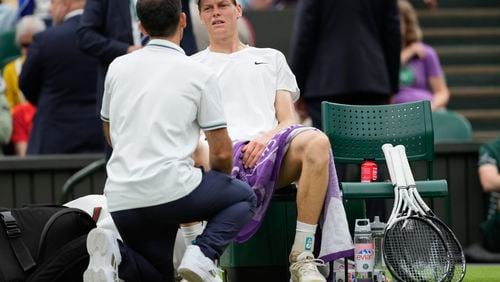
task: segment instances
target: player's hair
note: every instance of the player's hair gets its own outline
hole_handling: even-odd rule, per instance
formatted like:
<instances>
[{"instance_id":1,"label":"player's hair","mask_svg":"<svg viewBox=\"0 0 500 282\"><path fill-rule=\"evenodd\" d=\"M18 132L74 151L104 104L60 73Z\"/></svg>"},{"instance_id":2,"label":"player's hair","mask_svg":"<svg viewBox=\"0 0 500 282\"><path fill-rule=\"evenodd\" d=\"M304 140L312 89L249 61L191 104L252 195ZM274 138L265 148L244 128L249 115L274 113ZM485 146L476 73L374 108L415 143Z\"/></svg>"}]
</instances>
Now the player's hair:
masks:
<instances>
[{"instance_id":1,"label":"player's hair","mask_svg":"<svg viewBox=\"0 0 500 282\"><path fill-rule=\"evenodd\" d=\"M200 10L200 4L201 0L197 0L198 10ZM231 0L231 3L232 1L234 5L238 5L237 4L236 0Z\"/></svg>"}]
</instances>

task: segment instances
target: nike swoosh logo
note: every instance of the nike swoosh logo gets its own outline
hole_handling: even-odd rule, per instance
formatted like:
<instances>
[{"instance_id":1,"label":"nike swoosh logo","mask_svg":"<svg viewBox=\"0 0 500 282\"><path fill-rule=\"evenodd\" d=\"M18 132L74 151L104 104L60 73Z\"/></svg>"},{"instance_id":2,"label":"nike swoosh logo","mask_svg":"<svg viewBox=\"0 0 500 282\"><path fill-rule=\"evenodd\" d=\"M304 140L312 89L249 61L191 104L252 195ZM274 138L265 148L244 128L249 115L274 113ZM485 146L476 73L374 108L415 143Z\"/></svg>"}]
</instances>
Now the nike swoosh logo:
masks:
<instances>
[{"instance_id":1,"label":"nike swoosh logo","mask_svg":"<svg viewBox=\"0 0 500 282\"><path fill-rule=\"evenodd\" d=\"M255 61L254 64L256 65L267 64L267 62L261 62Z\"/></svg>"}]
</instances>

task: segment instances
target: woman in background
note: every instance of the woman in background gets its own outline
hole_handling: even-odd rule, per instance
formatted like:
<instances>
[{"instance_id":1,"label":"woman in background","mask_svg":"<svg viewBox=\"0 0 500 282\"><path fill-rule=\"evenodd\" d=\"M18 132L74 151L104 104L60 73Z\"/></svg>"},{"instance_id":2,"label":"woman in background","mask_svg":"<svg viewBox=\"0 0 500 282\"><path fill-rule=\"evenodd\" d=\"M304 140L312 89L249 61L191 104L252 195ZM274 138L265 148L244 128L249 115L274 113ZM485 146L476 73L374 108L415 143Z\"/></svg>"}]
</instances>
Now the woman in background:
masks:
<instances>
[{"instance_id":1,"label":"woman in background","mask_svg":"<svg viewBox=\"0 0 500 282\"><path fill-rule=\"evenodd\" d=\"M450 95L440 63L436 51L431 47L422 42L422 32L418 22L417 14L411 4L405 0L399 0L398 3L400 13L400 17L402 44L401 58L400 81L400 88L399 92L393 99L393 103L400 103L427 100L431 101L431 106L433 111L441 108L445 108L449 100Z\"/></svg>"}]
</instances>

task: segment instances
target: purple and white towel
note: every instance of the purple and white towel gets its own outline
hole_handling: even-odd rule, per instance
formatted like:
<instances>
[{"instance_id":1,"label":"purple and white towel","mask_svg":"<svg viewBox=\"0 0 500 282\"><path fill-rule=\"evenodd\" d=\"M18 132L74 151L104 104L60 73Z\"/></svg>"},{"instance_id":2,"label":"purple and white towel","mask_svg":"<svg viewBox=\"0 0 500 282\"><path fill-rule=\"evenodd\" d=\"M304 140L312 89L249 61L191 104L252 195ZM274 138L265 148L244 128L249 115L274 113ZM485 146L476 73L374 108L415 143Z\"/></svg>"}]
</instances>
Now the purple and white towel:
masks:
<instances>
[{"instance_id":1,"label":"purple and white towel","mask_svg":"<svg viewBox=\"0 0 500 282\"><path fill-rule=\"evenodd\" d=\"M248 183L254 190L257 196L257 210L251 221L241 230L235 240L236 242L241 243L248 240L255 234L259 227L270 203L277 184L279 174L282 161L286 153L291 140L300 133L304 131L317 129L310 127L306 127L299 125L293 125L277 133L269 143L257 165L251 169L245 169L242 163L241 154L241 150L247 142L237 142L234 144L233 165L232 176ZM346 216L342 201L332 153L330 151L329 176L329 183L322 214L320 221L322 231L320 253L319 257L325 261L331 261L348 256L353 256L353 245L349 230Z\"/></svg>"}]
</instances>

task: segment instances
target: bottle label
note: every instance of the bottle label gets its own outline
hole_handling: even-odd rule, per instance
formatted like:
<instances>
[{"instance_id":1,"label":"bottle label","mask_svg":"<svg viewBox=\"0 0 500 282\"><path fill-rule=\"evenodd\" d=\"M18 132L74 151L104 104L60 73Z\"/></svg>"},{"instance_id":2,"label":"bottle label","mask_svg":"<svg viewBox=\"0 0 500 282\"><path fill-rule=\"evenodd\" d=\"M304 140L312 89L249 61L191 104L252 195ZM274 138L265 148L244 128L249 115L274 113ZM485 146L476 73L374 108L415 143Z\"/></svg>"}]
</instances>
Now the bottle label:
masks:
<instances>
[{"instance_id":1,"label":"bottle label","mask_svg":"<svg viewBox=\"0 0 500 282\"><path fill-rule=\"evenodd\" d=\"M361 167L361 182L371 182L372 180L372 168L367 165L363 164Z\"/></svg>"},{"instance_id":2,"label":"bottle label","mask_svg":"<svg viewBox=\"0 0 500 282\"><path fill-rule=\"evenodd\" d=\"M374 258L374 254L373 243L357 243L359 244L355 244L355 268L357 273L366 273L374 271L373 270ZM371 273L370 273L370 277L371 277Z\"/></svg>"},{"instance_id":3,"label":"bottle label","mask_svg":"<svg viewBox=\"0 0 500 282\"><path fill-rule=\"evenodd\" d=\"M373 161L369 160L365 160L361 165L361 182L372 182L377 180L377 164Z\"/></svg>"}]
</instances>

